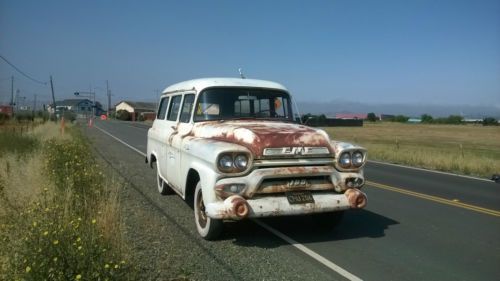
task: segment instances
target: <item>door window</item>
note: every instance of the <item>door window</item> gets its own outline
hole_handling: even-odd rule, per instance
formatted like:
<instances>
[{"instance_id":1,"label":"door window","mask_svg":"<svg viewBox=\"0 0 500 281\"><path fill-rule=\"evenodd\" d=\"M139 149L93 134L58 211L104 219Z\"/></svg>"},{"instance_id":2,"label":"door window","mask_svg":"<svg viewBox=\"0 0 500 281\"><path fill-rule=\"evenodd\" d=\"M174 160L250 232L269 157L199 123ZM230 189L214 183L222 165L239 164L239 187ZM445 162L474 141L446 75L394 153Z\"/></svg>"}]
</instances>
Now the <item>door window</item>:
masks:
<instances>
[{"instance_id":1,"label":"door window","mask_svg":"<svg viewBox=\"0 0 500 281\"><path fill-rule=\"evenodd\" d=\"M169 121L176 121L179 111L181 103L182 97L183 96L179 95L173 97L171 102L170 105L168 113L167 118Z\"/></svg>"},{"instance_id":2,"label":"door window","mask_svg":"<svg viewBox=\"0 0 500 281\"><path fill-rule=\"evenodd\" d=\"M161 99L157 115L157 119L161 119L161 120L165 119L168 104L169 98L167 97L165 97Z\"/></svg>"},{"instance_id":3,"label":"door window","mask_svg":"<svg viewBox=\"0 0 500 281\"><path fill-rule=\"evenodd\" d=\"M194 94L187 94L189 95L185 95L184 98L181 115L180 118L180 122L187 123L189 122L191 114L191 111L193 107L194 101Z\"/></svg>"}]
</instances>

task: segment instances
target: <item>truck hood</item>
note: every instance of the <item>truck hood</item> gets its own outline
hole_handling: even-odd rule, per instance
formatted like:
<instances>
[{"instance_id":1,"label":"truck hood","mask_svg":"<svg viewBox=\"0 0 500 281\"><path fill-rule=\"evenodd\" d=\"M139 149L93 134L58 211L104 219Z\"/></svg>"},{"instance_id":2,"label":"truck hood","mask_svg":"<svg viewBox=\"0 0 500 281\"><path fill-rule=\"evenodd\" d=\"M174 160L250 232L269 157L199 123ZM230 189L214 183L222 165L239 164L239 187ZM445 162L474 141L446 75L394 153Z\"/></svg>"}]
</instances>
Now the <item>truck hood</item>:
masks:
<instances>
[{"instance_id":1,"label":"truck hood","mask_svg":"<svg viewBox=\"0 0 500 281\"><path fill-rule=\"evenodd\" d=\"M265 148L320 147L324 147L328 149L330 156L334 154L328 135L325 131L297 124L267 121L230 121L218 122L211 121L196 123L192 129L191 134L195 137L218 140L238 144L247 147L253 154L254 158L261 158Z\"/></svg>"}]
</instances>

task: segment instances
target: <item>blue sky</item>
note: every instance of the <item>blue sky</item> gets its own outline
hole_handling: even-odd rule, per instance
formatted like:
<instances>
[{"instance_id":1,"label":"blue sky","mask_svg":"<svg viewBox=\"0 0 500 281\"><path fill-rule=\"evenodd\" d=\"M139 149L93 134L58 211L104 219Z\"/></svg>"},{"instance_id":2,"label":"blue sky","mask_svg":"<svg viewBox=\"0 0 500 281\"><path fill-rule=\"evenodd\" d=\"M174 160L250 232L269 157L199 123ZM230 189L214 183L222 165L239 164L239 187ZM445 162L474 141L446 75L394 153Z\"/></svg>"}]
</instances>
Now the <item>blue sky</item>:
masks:
<instances>
[{"instance_id":1,"label":"blue sky","mask_svg":"<svg viewBox=\"0 0 500 281\"><path fill-rule=\"evenodd\" d=\"M109 80L114 102L123 99L155 100L155 90L183 80L203 77L238 76L237 68L242 67L247 77L281 82L290 89L298 101L315 101L322 102L340 100L373 103L395 103L495 105L500 109L500 1L475 0L425 1L209 1L48 1L0 0L0 54L36 79L45 80L53 74L57 97L71 97L74 91L88 91L89 87L96 87L97 96L104 101L105 80ZM10 98L10 76L15 75L15 87L30 100L35 93L41 99L49 99L49 88L27 80L0 60L0 103L8 103Z\"/></svg>"}]
</instances>

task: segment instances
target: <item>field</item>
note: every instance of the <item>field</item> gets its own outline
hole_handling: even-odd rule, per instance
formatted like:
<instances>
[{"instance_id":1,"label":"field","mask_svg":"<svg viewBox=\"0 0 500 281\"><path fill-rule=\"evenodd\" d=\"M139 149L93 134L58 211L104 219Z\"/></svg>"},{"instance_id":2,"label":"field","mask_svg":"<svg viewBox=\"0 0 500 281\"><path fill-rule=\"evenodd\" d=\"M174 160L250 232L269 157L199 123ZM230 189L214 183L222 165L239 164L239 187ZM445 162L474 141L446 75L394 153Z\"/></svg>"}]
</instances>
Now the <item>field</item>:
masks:
<instances>
[{"instance_id":1,"label":"field","mask_svg":"<svg viewBox=\"0 0 500 281\"><path fill-rule=\"evenodd\" d=\"M476 125L439 125L417 124L405 124L389 122L379 122L375 123L365 122L364 127L344 127L324 128L333 139L355 143L367 147L369 159L401 164L462 174L489 178L494 174L500 173L500 127Z\"/></svg>"}]
</instances>

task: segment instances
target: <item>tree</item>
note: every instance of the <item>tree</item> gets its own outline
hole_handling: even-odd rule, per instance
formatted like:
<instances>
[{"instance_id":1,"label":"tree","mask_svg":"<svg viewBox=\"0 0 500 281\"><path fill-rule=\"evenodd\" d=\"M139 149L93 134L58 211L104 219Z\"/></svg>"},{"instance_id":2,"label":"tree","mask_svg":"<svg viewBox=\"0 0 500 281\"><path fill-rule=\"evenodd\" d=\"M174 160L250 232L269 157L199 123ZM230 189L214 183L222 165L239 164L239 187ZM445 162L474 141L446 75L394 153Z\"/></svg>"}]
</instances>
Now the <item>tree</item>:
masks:
<instances>
[{"instance_id":1,"label":"tree","mask_svg":"<svg viewBox=\"0 0 500 281\"><path fill-rule=\"evenodd\" d=\"M498 120L495 120L497 119L490 117L486 117L488 118L484 118L482 122L483 126L497 126L499 125Z\"/></svg>"},{"instance_id":2,"label":"tree","mask_svg":"<svg viewBox=\"0 0 500 281\"><path fill-rule=\"evenodd\" d=\"M404 115L397 115L390 121L397 122L406 123L409 119L409 117Z\"/></svg>"},{"instance_id":3,"label":"tree","mask_svg":"<svg viewBox=\"0 0 500 281\"><path fill-rule=\"evenodd\" d=\"M422 114L421 117L421 122L424 123L432 123L433 121L433 117L430 115L426 114Z\"/></svg>"},{"instance_id":4,"label":"tree","mask_svg":"<svg viewBox=\"0 0 500 281\"><path fill-rule=\"evenodd\" d=\"M372 122L376 122L378 119L376 115L374 114L376 113L371 112L367 114L367 119Z\"/></svg>"},{"instance_id":5,"label":"tree","mask_svg":"<svg viewBox=\"0 0 500 281\"><path fill-rule=\"evenodd\" d=\"M125 121L130 121L131 119L131 115L128 111L124 110L118 110L116 113L116 119L122 120Z\"/></svg>"},{"instance_id":6,"label":"tree","mask_svg":"<svg viewBox=\"0 0 500 281\"><path fill-rule=\"evenodd\" d=\"M450 115L447 119L447 123L450 124L462 124L463 122L463 117L459 115Z\"/></svg>"}]
</instances>

